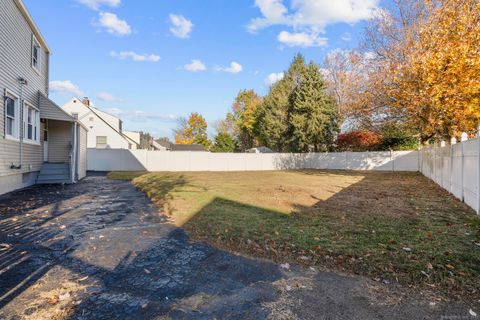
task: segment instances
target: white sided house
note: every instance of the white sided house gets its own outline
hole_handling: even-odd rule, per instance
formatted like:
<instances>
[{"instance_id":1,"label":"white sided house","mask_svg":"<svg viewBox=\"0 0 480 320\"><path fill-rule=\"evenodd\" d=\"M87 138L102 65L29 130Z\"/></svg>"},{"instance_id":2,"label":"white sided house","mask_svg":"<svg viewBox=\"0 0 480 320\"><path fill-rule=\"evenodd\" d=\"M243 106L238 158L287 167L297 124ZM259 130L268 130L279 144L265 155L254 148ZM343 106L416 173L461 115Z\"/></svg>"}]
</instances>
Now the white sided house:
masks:
<instances>
[{"instance_id":1,"label":"white sided house","mask_svg":"<svg viewBox=\"0 0 480 320\"><path fill-rule=\"evenodd\" d=\"M86 151L87 129L79 124L74 118L65 112L48 98L49 88L49 63L50 49L35 23L21 0L0 0L0 168L0 194L5 193L39 183L72 183L86 176Z\"/></svg>"},{"instance_id":2,"label":"white sided house","mask_svg":"<svg viewBox=\"0 0 480 320\"><path fill-rule=\"evenodd\" d=\"M109 149L127 149L134 150L138 149L139 145L135 140L123 133L122 128L122 121L117 117L92 106L88 98L81 100L77 98L73 98L63 105L62 109L73 117L77 119L89 130L87 145L88 148Z\"/></svg>"}]
</instances>

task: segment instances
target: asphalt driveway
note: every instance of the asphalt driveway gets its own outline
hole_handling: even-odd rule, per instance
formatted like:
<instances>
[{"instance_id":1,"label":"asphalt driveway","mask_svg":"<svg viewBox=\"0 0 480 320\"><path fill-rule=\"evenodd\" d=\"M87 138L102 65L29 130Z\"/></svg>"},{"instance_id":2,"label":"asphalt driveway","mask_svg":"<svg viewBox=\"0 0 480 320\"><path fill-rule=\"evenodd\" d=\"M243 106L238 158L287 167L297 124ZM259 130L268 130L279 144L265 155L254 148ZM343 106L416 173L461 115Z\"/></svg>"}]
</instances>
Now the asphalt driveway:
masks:
<instances>
[{"instance_id":1,"label":"asphalt driveway","mask_svg":"<svg viewBox=\"0 0 480 320\"><path fill-rule=\"evenodd\" d=\"M477 307L460 302L444 301L434 294L428 296L409 289L360 277L349 276L286 265L276 265L267 261L252 259L219 250L206 244L190 242L187 234L181 229L175 228L148 199L128 182L108 180L104 175L91 175L76 185L64 186L38 186L0 197L0 319L267 319L453 319L472 319Z\"/></svg>"}]
</instances>

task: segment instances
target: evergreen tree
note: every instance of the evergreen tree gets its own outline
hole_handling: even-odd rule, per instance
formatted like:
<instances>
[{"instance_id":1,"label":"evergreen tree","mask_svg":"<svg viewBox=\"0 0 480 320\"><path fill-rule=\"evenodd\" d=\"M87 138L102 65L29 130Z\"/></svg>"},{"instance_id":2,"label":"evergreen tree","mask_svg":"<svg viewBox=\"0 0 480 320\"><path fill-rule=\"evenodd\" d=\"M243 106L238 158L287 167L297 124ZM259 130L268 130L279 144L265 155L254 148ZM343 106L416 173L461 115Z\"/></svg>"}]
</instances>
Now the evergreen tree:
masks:
<instances>
[{"instance_id":1,"label":"evergreen tree","mask_svg":"<svg viewBox=\"0 0 480 320\"><path fill-rule=\"evenodd\" d=\"M290 66L283 79L272 85L267 95L257 110L256 115L255 132L261 143L275 151L280 152L289 151L289 113L291 100L291 96L296 88L299 84L306 69L305 60L301 54L297 54L294 58Z\"/></svg>"},{"instance_id":2,"label":"evergreen tree","mask_svg":"<svg viewBox=\"0 0 480 320\"><path fill-rule=\"evenodd\" d=\"M220 132L215 136L214 140L214 144L211 149L212 152L226 152L230 153L234 152L237 148L237 144L234 138L229 134L225 132Z\"/></svg>"},{"instance_id":3,"label":"evergreen tree","mask_svg":"<svg viewBox=\"0 0 480 320\"><path fill-rule=\"evenodd\" d=\"M337 120L336 106L334 100L327 92L327 87L322 75L319 67L311 61L306 68L304 73L297 78L297 84L293 92L290 97L289 122L290 151L294 152L325 151L332 145L336 135L339 130Z\"/></svg>"}]
</instances>

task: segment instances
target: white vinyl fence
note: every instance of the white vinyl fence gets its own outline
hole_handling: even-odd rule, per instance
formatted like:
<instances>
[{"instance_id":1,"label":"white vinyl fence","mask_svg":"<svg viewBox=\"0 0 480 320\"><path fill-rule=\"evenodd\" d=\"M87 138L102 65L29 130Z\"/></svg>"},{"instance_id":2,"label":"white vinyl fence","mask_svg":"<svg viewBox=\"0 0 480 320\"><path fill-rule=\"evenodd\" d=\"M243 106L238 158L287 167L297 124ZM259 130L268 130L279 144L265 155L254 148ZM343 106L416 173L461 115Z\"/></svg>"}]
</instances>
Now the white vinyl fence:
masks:
<instances>
[{"instance_id":1,"label":"white vinyl fence","mask_svg":"<svg viewBox=\"0 0 480 320\"><path fill-rule=\"evenodd\" d=\"M467 140L465 134L459 144L454 141L450 145L432 146L416 151L374 152L346 152L295 154L277 153L264 154L234 153L182 152L112 149L87 149L87 166L89 171L177 171L248 171L302 169L370 170L389 171L419 171L445 189L479 213L480 209L480 139Z\"/></svg>"},{"instance_id":2,"label":"white vinyl fence","mask_svg":"<svg viewBox=\"0 0 480 320\"><path fill-rule=\"evenodd\" d=\"M88 170L95 171L231 171L275 170L294 169L330 169L363 170L406 171L419 171L418 151L380 152L350 152L328 153L292 154L270 153L221 153L199 152L180 152L110 149L88 149Z\"/></svg>"},{"instance_id":3,"label":"white vinyl fence","mask_svg":"<svg viewBox=\"0 0 480 320\"><path fill-rule=\"evenodd\" d=\"M461 142L457 143L453 138L451 144L447 145L443 142L441 146L431 146L420 150L420 169L421 173L435 182L472 208L478 213L480 212L480 159L479 155L480 147L480 139L476 138L470 140L464 135Z\"/></svg>"}]
</instances>

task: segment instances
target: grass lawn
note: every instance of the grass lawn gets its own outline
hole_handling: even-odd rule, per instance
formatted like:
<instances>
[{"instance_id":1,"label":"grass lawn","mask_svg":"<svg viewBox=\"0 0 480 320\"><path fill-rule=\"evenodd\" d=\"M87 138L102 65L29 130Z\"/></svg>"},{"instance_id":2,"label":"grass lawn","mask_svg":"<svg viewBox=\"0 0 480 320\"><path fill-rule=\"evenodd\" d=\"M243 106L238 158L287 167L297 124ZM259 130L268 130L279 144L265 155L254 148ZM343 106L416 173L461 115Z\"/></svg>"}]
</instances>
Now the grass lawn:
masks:
<instances>
[{"instance_id":1,"label":"grass lawn","mask_svg":"<svg viewBox=\"0 0 480 320\"><path fill-rule=\"evenodd\" d=\"M130 180L171 216L177 225L185 227L194 239L207 241L220 247L282 262L288 261L369 276L378 280L396 282L422 288L428 288L451 295L459 294L469 298L480 298L480 219L473 211L427 179L417 173L363 172L302 170L296 171L254 172L124 173L110 173L110 178Z\"/></svg>"}]
</instances>

